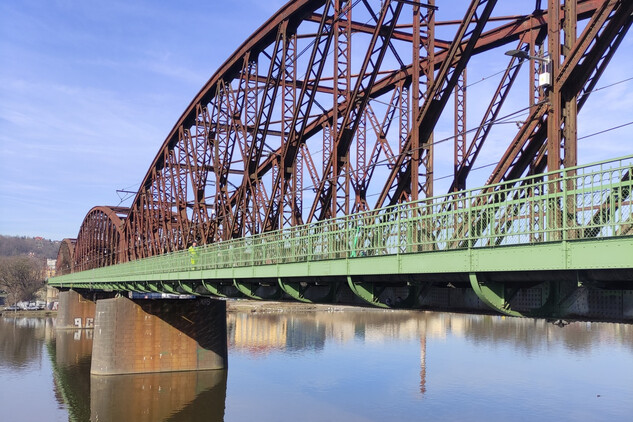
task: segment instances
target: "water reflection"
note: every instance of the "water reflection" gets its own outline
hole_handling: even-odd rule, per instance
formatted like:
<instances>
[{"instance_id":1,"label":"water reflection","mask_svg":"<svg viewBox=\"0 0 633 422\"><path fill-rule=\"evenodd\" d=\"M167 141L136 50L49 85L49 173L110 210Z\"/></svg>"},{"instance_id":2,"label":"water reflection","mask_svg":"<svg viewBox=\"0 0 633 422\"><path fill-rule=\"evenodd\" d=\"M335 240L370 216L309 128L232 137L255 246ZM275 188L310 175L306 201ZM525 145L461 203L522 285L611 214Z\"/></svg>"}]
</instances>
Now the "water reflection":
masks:
<instances>
[{"instance_id":1,"label":"water reflection","mask_svg":"<svg viewBox=\"0 0 633 422\"><path fill-rule=\"evenodd\" d=\"M591 349L594 344L607 341L621 344L633 350L633 325L604 323L573 322L562 328L542 319L508 318L500 316L421 312L367 310L333 311L284 314L249 313L237 312L228 314L229 348L244 351L255 356L277 351L298 352L309 350L320 352L328 342L344 343L356 340L367 344L382 343L396 339L402 341L420 339L421 355L425 354L427 339L442 339L448 336L463 338L474 344L488 343L493 344L507 343L519 350L527 352L556 344L560 344L571 350L583 351Z\"/></svg>"},{"instance_id":2,"label":"water reflection","mask_svg":"<svg viewBox=\"0 0 633 422\"><path fill-rule=\"evenodd\" d=\"M212 371L201 371L124 375L90 376L91 421L190 421L195 420L222 421L224 417L224 407L226 395L226 371L216 370Z\"/></svg>"},{"instance_id":3,"label":"water reflection","mask_svg":"<svg viewBox=\"0 0 633 422\"><path fill-rule=\"evenodd\" d=\"M445 313L388 311L360 309L340 311L333 308L325 311L283 313L231 312L227 315L231 373L216 371L106 376L89 376L93 332L89 330L56 331L52 319L0 318L0 372L19 378L27 377L27 369L51 372L50 366L42 365L42 356L49 355L54 376L45 387L56 395L58 408L65 409L71 421L106 420L161 421L228 421L252 419L255 414L258 420L296 420L297 412L311 416L304 420L415 420L421 413L432 419L468 419L484 401L491 407L482 409L482 415L504 409L503 403L514 399L524 416L538 410L535 419L571 419L578 407L587 416L607 415L614 421L633 407L622 398L633 393L626 379L617 375L633 369L633 325L575 322L563 327L539 320ZM15 392L16 407L29 404L23 393ZM0 406L6 407L7 390L0 387ZM279 397L288 397L284 409L277 407ZM39 374L28 379L29 387L42 378ZM537 385L548 379L548 393ZM51 406L38 399L33 407ZM507 419L518 415L508 411L502 415ZM595 398L598 393L601 401L588 401L587 397Z\"/></svg>"},{"instance_id":4,"label":"water reflection","mask_svg":"<svg viewBox=\"0 0 633 422\"><path fill-rule=\"evenodd\" d=\"M2 317L0 320L0 367L4 366L13 368L15 370L26 367L29 363L37 361L42 358L42 351L41 347L42 341L47 337L47 328L53 327L53 320L49 318L38 319L19 317Z\"/></svg>"},{"instance_id":5,"label":"water reflection","mask_svg":"<svg viewBox=\"0 0 633 422\"><path fill-rule=\"evenodd\" d=\"M67 406L70 421L189 421L194 420L223 421L226 392L226 371L211 371L99 376L90 376L93 330L57 330L54 338L48 344L49 354L53 363L56 395L61 405Z\"/></svg>"},{"instance_id":6,"label":"water reflection","mask_svg":"<svg viewBox=\"0 0 633 422\"><path fill-rule=\"evenodd\" d=\"M432 345L449 337L461 339L475 347L481 345L508 346L517 352L528 356L560 346L573 353L589 352L598 345L619 344L633 351L633 325L579 322L574 322L564 327L557 326L545 320L522 319L488 315L474 315L446 313L367 310L341 312L311 312L291 314L276 314L228 313L229 350L246 353L255 358L264 359L269 353L298 354L309 352L321 353L327 344L361 343L365 346L395 342L418 341L420 357L419 374L419 393L423 395L427 392L427 342Z\"/></svg>"},{"instance_id":7,"label":"water reflection","mask_svg":"<svg viewBox=\"0 0 633 422\"><path fill-rule=\"evenodd\" d=\"M90 388L90 370L92 347L92 330L56 330L54 338L47 344L49 355L53 364L55 394L61 406L66 407L71 421L90 421L90 398L89 394Z\"/></svg>"},{"instance_id":8,"label":"water reflection","mask_svg":"<svg viewBox=\"0 0 633 422\"><path fill-rule=\"evenodd\" d=\"M631 383L624 374L633 370L633 325L621 324L576 322L560 327L546 321L485 315L369 310L346 310L294 313L229 313L228 320L230 376L226 421L247 420L250 412L257 412L259 421L290 421L300 411L304 420L410 421L423 419L432 420L628 420L633 409ZM266 401L272 397L288 397L282 410ZM240 401L248 398L246 406Z\"/></svg>"}]
</instances>

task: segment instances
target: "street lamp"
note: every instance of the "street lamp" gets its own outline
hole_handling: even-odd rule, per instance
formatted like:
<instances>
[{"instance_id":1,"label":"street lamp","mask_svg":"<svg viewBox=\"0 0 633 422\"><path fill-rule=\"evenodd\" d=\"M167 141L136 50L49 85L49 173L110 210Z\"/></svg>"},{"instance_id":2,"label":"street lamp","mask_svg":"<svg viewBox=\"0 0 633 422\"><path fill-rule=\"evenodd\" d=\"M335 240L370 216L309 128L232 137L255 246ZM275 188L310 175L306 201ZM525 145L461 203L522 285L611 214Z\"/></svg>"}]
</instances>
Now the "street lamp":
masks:
<instances>
[{"instance_id":1,"label":"street lamp","mask_svg":"<svg viewBox=\"0 0 633 422\"><path fill-rule=\"evenodd\" d=\"M539 74L539 87L550 88L552 84L551 71L551 59L548 54L543 57L536 56L532 56L524 50L516 50L510 50L505 52L505 56L506 55L517 58L523 60L533 60L541 62L545 64L545 70Z\"/></svg>"}]
</instances>

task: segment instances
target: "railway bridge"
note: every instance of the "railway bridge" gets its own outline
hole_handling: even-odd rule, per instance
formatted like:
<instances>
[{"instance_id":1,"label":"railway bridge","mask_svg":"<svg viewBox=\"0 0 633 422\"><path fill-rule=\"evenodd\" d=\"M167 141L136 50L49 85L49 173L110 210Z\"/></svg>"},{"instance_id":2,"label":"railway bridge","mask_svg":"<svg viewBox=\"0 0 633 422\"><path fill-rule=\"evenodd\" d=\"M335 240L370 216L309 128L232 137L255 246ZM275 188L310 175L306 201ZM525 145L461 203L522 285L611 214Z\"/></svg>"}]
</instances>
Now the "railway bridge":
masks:
<instances>
[{"instance_id":1,"label":"railway bridge","mask_svg":"<svg viewBox=\"0 0 633 422\"><path fill-rule=\"evenodd\" d=\"M551 318L576 318L629 321L633 319L633 154L597 162L579 163L578 117L624 40L633 20L633 2L613 0L559 0L516 2L474 0L458 6L412 0L296 0L285 4L227 59L193 99L162 144L129 208L98 206L88 212L76 238L63 240L58 256L57 275L48 284L64 290L62 324L84 326L96 318L95 346L105 351L93 354L93 373L199 369L225 365L226 343L222 346L223 303L219 298L367 304L387 308L446 309ZM467 70L492 58L505 61L504 69L468 85ZM175 352L145 353L141 349L161 350L183 335L194 342L178 359ZM436 172L452 163L444 189ZM154 342L151 347L141 343L139 332L121 327L136 327ZM495 79L494 89L478 89L478 82ZM467 107L467 93L475 91L477 107ZM121 345L140 354L116 355ZM485 156L497 159L491 166L478 163ZM632 145L630 134L619 138L619 143ZM84 300L118 296L95 304ZM157 297L173 298L165 301L145 301Z\"/></svg>"}]
</instances>

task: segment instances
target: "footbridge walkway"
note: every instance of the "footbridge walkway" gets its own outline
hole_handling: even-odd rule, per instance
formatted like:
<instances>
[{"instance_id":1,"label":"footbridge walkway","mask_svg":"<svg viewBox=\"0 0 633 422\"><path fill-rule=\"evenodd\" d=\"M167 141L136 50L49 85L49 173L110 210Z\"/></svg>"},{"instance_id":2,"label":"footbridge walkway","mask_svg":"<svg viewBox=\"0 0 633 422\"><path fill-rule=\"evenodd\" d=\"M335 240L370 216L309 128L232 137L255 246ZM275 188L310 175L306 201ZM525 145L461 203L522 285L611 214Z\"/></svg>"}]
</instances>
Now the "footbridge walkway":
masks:
<instances>
[{"instance_id":1,"label":"footbridge walkway","mask_svg":"<svg viewBox=\"0 0 633 422\"><path fill-rule=\"evenodd\" d=\"M633 214L632 189L633 155L614 160L562 170L419 201L256 235L52 278L48 284L60 288L238 297L266 300L293 299L306 302L352 302L355 296L375 306L388 307L490 308L508 315L557 317L573 315L625 319L633 318Z\"/></svg>"}]
</instances>

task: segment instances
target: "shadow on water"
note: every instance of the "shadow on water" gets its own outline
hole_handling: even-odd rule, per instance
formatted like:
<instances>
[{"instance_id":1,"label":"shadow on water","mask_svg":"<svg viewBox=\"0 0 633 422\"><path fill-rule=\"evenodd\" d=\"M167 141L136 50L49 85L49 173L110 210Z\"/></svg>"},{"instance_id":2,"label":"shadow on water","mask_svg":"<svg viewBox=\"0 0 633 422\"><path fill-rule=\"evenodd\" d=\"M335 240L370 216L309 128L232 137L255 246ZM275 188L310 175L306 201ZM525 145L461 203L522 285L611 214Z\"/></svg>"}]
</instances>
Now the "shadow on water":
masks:
<instances>
[{"instance_id":1,"label":"shadow on water","mask_svg":"<svg viewBox=\"0 0 633 422\"><path fill-rule=\"evenodd\" d=\"M100 376L90 375L92 343L92 330L56 330L54 337L46 344L53 366L56 396L60 405L67 407L70 421L223 421L224 417L227 379L227 371L223 370Z\"/></svg>"}]
</instances>

